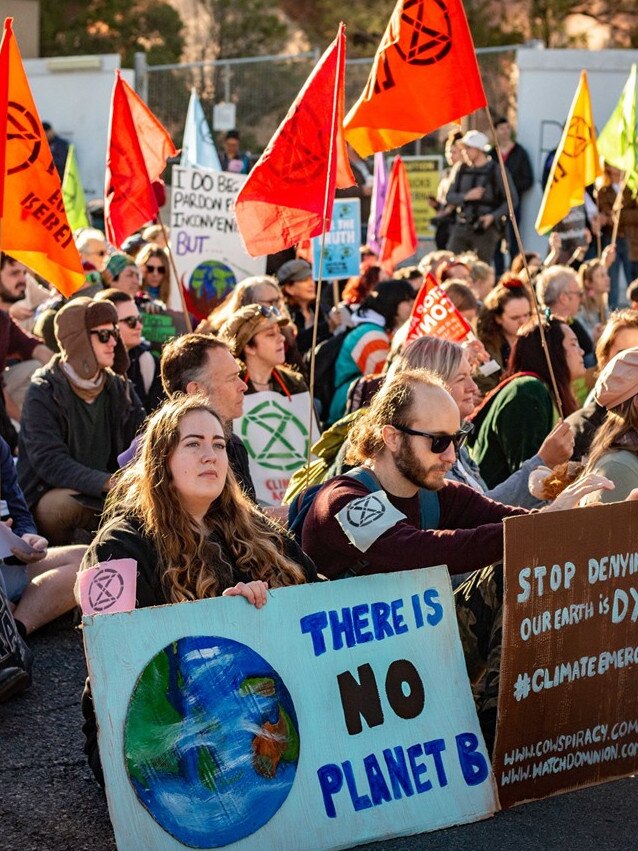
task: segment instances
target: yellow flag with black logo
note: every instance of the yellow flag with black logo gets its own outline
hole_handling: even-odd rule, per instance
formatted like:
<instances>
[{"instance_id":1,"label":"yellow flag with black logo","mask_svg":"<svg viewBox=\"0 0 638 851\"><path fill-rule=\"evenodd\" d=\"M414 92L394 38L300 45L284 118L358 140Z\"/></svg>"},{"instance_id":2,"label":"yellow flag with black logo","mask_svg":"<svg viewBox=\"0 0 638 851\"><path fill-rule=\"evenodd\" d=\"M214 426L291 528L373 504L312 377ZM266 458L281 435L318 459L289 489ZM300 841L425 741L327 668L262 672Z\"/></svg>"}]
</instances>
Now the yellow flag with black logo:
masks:
<instances>
[{"instance_id":1,"label":"yellow flag with black logo","mask_svg":"<svg viewBox=\"0 0 638 851\"><path fill-rule=\"evenodd\" d=\"M68 151L62 183L62 191L65 209L69 225L74 232L78 228L90 226L86 209L86 200L81 182L77 160L75 153L75 146L70 144Z\"/></svg>"},{"instance_id":2,"label":"yellow flag with black logo","mask_svg":"<svg viewBox=\"0 0 638 851\"><path fill-rule=\"evenodd\" d=\"M65 210L60 181L43 128L34 103L12 27L12 19L5 19L2 42L0 46L0 249L45 279L68 297L85 283L85 276Z\"/></svg>"},{"instance_id":3,"label":"yellow flag with black logo","mask_svg":"<svg viewBox=\"0 0 638 851\"><path fill-rule=\"evenodd\" d=\"M535 225L536 231L541 235L549 231L568 214L571 208L584 204L585 187L593 183L602 172L597 151L596 136L586 71L582 70L580 80L566 123L561 140L556 152Z\"/></svg>"}]
</instances>

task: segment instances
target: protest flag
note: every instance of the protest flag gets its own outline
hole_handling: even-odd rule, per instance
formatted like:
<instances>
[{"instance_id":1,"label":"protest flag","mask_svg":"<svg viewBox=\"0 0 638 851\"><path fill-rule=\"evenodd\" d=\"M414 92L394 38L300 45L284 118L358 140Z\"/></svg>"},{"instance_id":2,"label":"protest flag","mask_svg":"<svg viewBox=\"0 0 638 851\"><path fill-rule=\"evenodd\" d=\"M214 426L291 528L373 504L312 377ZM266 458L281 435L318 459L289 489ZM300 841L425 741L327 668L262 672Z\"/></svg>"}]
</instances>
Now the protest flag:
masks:
<instances>
[{"instance_id":1,"label":"protest flag","mask_svg":"<svg viewBox=\"0 0 638 851\"><path fill-rule=\"evenodd\" d=\"M167 131L129 85L122 78L118 69L112 97L106 169L105 194L105 224L107 237L111 243L119 247L125 239L159 214L157 202L151 183L158 179L166 166L166 159L177 153Z\"/></svg>"},{"instance_id":2,"label":"protest flag","mask_svg":"<svg viewBox=\"0 0 638 851\"><path fill-rule=\"evenodd\" d=\"M596 136L586 71L583 70L565 125L561 140L556 152L535 224L536 231L541 235L546 233L565 217L571 209L584 203L585 187L593 183L602 172L597 149Z\"/></svg>"},{"instance_id":3,"label":"protest flag","mask_svg":"<svg viewBox=\"0 0 638 851\"><path fill-rule=\"evenodd\" d=\"M625 179L632 189L637 188L638 180L637 168L638 164L637 114L636 101L637 67L634 62L620 98L609 119L597 139L598 152L605 162L612 166L625 172Z\"/></svg>"},{"instance_id":4,"label":"protest flag","mask_svg":"<svg viewBox=\"0 0 638 851\"><path fill-rule=\"evenodd\" d=\"M182 146L180 165L187 167L202 167L218 171L222 170L219 158L208 123L195 88L192 88L186 118Z\"/></svg>"},{"instance_id":5,"label":"protest flag","mask_svg":"<svg viewBox=\"0 0 638 851\"><path fill-rule=\"evenodd\" d=\"M67 297L84 285L85 276L64 207L61 184L42 125L35 106L12 27L12 18L5 19L0 55L0 249L52 284Z\"/></svg>"},{"instance_id":6,"label":"protest flag","mask_svg":"<svg viewBox=\"0 0 638 851\"><path fill-rule=\"evenodd\" d=\"M258 256L277 252L330 229L335 188L347 188L356 182L349 165L343 130L345 57L345 28L341 23L337 36L320 59L240 191L235 204L235 213L239 229L249 255Z\"/></svg>"},{"instance_id":7,"label":"protest flag","mask_svg":"<svg viewBox=\"0 0 638 851\"><path fill-rule=\"evenodd\" d=\"M398 0L378 49L365 89L346 117L345 132L347 141L364 157L378 151L387 151L413 141L434 130L486 106L487 100L484 92L472 39L461 0L449 0L427 4L413 0Z\"/></svg>"},{"instance_id":8,"label":"protest flag","mask_svg":"<svg viewBox=\"0 0 638 851\"><path fill-rule=\"evenodd\" d=\"M452 302L447 294L438 283L432 274L428 273L418 293L413 306L409 322L406 344L416 338L426 335L457 342L464 340L472 331L471 327Z\"/></svg>"},{"instance_id":9,"label":"protest flag","mask_svg":"<svg viewBox=\"0 0 638 851\"><path fill-rule=\"evenodd\" d=\"M62 191L65 209L70 226L73 231L79 228L89 226L89 222L86 207L86 202L83 188L81 183L77 158L75 154L75 146L70 144L68 151L62 183Z\"/></svg>"},{"instance_id":10,"label":"protest flag","mask_svg":"<svg viewBox=\"0 0 638 851\"><path fill-rule=\"evenodd\" d=\"M379 238L381 243L381 251L379 259L379 265L392 275L397 264L415 253L418 243L412 208L411 193L407 173L401 157L397 156L393 163L388 183L387 192L380 228Z\"/></svg>"},{"instance_id":11,"label":"protest flag","mask_svg":"<svg viewBox=\"0 0 638 851\"><path fill-rule=\"evenodd\" d=\"M374 156L374 166L373 187L366 242L378 255L381 249L380 232L380 228L387 191L388 178L387 169L384 156L382 152L377 152Z\"/></svg>"}]
</instances>

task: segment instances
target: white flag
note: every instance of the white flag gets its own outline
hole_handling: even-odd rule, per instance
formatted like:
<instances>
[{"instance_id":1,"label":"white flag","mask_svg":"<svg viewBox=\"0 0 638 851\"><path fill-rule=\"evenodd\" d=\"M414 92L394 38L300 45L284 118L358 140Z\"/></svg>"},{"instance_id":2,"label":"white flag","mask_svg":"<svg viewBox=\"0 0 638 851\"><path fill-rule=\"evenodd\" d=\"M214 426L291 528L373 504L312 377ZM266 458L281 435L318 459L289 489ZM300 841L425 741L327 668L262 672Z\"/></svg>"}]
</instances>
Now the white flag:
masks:
<instances>
[{"instance_id":1,"label":"white flag","mask_svg":"<svg viewBox=\"0 0 638 851\"><path fill-rule=\"evenodd\" d=\"M208 123L205 117L200 101L194 88L192 88L186 119L182 147L182 151L180 164L183 166L200 167L221 171L221 165Z\"/></svg>"}]
</instances>

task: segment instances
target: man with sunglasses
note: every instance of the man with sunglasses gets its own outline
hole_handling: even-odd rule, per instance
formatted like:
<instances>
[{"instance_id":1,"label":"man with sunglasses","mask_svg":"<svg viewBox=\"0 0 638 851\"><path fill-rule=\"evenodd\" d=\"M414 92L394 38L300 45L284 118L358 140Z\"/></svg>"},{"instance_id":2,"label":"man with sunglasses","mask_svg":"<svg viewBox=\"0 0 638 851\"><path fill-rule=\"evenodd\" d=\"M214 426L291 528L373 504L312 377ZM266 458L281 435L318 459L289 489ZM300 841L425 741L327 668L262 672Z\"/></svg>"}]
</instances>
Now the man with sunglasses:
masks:
<instances>
[{"instance_id":1,"label":"man with sunglasses","mask_svg":"<svg viewBox=\"0 0 638 851\"><path fill-rule=\"evenodd\" d=\"M24 403L19 440L18 478L29 508L33 514L39 531L53 544L86 543L95 526L106 492L111 488L111 474L118 468L117 455L128 447L145 416L145 412L131 384L125 376L129 361L119 333L117 311L112 303L79 297L69 301L55 316L55 332L60 351L46 366L35 373Z\"/></svg>"},{"instance_id":2,"label":"man with sunglasses","mask_svg":"<svg viewBox=\"0 0 638 851\"><path fill-rule=\"evenodd\" d=\"M455 590L457 616L470 679L475 682L485 673L485 687L476 704L488 748L492 746L495 729L499 674L503 585L501 561L503 557L503 518L525 514L529 511L496 503L466 485L444 479L455 461L456 450L465 442L470 428L461 424L458 407L438 377L425 370L404 370L386 381L366 413L351 427L348 461L360 464L373 477L375 490L353 475L339 476L327 482L316 494L303 525L302 545L321 573L333 580L345 576L392 572L446 564L451 574L473 573ZM576 507L581 497L599 487L613 487L609 481L599 476L563 493L550 507L554 509Z\"/></svg>"}]
</instances>

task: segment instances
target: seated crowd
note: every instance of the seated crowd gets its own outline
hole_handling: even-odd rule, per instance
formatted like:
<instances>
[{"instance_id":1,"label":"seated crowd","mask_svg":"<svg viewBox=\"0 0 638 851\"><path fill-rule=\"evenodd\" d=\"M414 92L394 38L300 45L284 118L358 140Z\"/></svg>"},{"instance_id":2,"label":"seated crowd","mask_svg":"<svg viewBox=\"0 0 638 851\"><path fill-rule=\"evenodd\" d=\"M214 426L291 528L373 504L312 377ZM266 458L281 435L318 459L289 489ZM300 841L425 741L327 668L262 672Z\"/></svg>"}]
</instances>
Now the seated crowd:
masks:
<instances>
[{"instance_id":1,"label":"seated crowd","mask_svg":"<svg viewBox=\"0 0 638 851\"><path fill-rule=\"evenodd\" d=\"M371 246L362 248L360 276L341 283L342 300L329 306L318 294L310 263L301 256L286 260L274 274L245 279L192 332L175 337L156 352L142 337L146 315L165 310L169 296L168 249L142 237L129 239L128 253L110 248L101 232L88 227L75 236L86 272L86 286L66 300L5 254L0 271L0 365L4 384L0 400L0 479L2 518L13 530L12 554L0 563L0 701L21 693L32 681L28 634L74 608L77 572L114 558L131 557L137 562L137 607L239 594L258 608L266 604L268 588L446 564L452 576L462 644L487 747L493 747L499 679L503 585L503 519L536 510L549 511L638 497L638 300L636 282L627 289L628 307L608 312L609 270L616 258L612 247L576 268L531 254L516 258L497 282L490 264L472 252L434 251L388 278ZM288 505L265 505L257 499L246 446L232 426L243 413L245 396L269 391L287 399L310 390L323 429L310 471L301 465L283 501L298 506L303 484L322 484L301 520L287 530ZM427 275L435 279L473 328L475 339L460 344L424 335L406 344L406 327L419 287ZM346 520L346 510L374 490L394 510L361 533ZM545 500L530 492L529 475L540 468L568 470L561 490ZM102 779L89 682L82 699L88 760L98 779ZM321 386L309 384L315 319L318 323L315 366L322 365ZM542 305L539 321L531 287Z\"/></svg>"}]
</instances>

